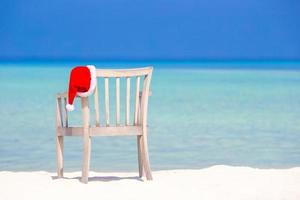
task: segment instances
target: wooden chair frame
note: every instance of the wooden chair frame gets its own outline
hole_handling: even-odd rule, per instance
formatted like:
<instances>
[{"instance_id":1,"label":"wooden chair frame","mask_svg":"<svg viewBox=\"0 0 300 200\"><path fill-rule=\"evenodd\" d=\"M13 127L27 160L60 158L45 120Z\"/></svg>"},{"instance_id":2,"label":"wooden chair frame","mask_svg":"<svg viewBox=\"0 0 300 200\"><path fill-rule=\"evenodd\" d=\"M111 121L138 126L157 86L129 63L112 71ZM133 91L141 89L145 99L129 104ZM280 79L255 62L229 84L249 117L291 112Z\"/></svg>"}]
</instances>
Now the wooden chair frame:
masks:
<instances>
[{"instance_id":1,"label":"wooden chair frame","mask_svg":"<svg viewBox=\"0 0 300 200\"><path fill-rule=\"evenodd\" d=\"M84 184L88 182L91 148L91 136L122 136L135 135L137 139L138 164L139 168L139 177L142 177L145 172L147 180L152 180L152 176L148 152L147 131L148 98L150 95L150 86L153 68L151 67L144 67L146 68L126 69L97 69L97 78L104 78L104 82L105 110L105 124L100 124L99 104L98 93L98 85L94 92L94 103L96 122L95 126L91 126L90 121L90 111L88 97L81 97L82 117L82 121L83 123L81 127L73 127L69 126L68 117L68 113L65 108L67 101L67 93L58 93L56 96L56 144L57 166L57 173L59 178L63 176L63 156L64 136L83 136L83 154L82 175L81 180ZM111 124L110 122L109 109L109 78L114 78L116 86L116 124ZM126 96L125 119L125 125L120 125L120 78L126 78ZM133 123L130 124L130 78L136 78L135 106L134 110ZM141 79L143 81L142 90L140 92Z\"/></svg>"}]
</instances>

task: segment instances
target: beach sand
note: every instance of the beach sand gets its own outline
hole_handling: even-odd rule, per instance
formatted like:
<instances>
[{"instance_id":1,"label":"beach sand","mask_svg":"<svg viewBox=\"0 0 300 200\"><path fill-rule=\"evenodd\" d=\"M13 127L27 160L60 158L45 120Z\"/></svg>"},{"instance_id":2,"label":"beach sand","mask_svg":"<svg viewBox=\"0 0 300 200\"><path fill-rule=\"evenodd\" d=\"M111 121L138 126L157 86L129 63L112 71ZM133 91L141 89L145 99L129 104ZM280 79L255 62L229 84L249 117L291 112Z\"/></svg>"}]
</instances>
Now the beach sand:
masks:
<instances>
[{"instance_id":1,"label":"beach sand","mask_svg":"<svg viewBox=\"0 0 300 200\"><path fill-rule=\"evenodd\" d=\"M57 179L56 174L42 171L30 172L12 172L4 171L0 172L0 199L3 200L18 199L16 200L27 199L51 200L58 199L90 199L110 199L115 200L120 199L137 200L170 199L174 200L178 199L217 200L225 199L232 200L254 199L269 200L300 200L300 167L287 169L257 169L246 167L214 166L208 168L196 170L177 170L155 171L153 173L154 181L148 181L139 178L136 173L107 173L90 172L89 184L83 184L79 182L80 172L65 173L63 179Z\"/></svg>"}]
</instances>

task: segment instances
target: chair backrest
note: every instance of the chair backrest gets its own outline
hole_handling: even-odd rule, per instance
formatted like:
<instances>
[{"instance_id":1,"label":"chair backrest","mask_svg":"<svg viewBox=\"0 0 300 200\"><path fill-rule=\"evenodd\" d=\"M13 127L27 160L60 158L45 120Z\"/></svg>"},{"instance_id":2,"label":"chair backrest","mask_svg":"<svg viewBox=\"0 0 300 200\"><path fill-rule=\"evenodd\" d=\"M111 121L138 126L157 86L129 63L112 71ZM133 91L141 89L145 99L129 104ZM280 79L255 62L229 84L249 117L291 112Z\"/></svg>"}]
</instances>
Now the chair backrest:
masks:
<instances>
[{"instance_id":1,"label":"chair backrest","mask_svg":"<svg viewBox=\"0 0 300 200\"><path fill-rule=\"evenodd\" d=\"M146 126L147 124L148 99L149 95L149 91L153 68L151 67L143 67L145 68L125 69L97 69L97 81L98 83L94 95L96 126L121 126L123 125L120 114L122 105L125 107L124 126ZM121 79L125 79L125 104L121 103L120 97ZM134 92L134 112L130 113L131 107L131 85L132 81L135 81L135 88L133 88ZM113 104L110 104L110 96L114 96L115 100L115 105L114 109L113 109ZM115 110L115 122L111 123L112 119L111 114L111 110ZM99 97L100 93L104 95L103 102L99 101ZM100 117L105 119L104 124L100 123ZM100 84L103 84L102 87L104 91L100 91ZM111 91L111 87L115 89L115 91ZM109 95L113 93L114 95ZM101 109L99 105L103 108Z\"/></svg>"}]
</instances>

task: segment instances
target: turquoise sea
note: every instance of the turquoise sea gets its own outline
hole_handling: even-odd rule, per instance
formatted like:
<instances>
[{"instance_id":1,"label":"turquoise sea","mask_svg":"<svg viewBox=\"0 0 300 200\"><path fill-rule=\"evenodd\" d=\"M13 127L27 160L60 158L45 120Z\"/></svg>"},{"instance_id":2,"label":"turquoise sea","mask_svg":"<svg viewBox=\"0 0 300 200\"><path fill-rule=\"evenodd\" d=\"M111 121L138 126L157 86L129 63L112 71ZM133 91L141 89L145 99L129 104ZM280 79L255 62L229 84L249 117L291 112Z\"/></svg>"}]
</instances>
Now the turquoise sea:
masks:
<instances>
[{"instance_id":1,"label":"turquoise sea","mask_svg":"<svg viewBox=\"0 0 300 200\"><path fill-rule=\"evenodd\" d=\"M151 89L154 94L150 97L149 112L149 145L151 165L154 170L166 169L195 168L202 168L214 165L223 165L246 166L261 168L286 168L300 166L300 62L131 62L61 62L20 62L16 63L0 63L0 170L19 171L44 170L56 171L55 146L55 93L67 90L70 67L82 64L95 64L98 68L105 67L120 68L153 65L154 71ZM99 137L92 140L92 147L91 170L100 171L137 171L136 140L132 137ZM67 137L65 141L65 171L81 171L82 153L82 139L78 137ZM79 109L71 113L71 120L79 121L81 114Z\"/></svg>"}]
</instances>

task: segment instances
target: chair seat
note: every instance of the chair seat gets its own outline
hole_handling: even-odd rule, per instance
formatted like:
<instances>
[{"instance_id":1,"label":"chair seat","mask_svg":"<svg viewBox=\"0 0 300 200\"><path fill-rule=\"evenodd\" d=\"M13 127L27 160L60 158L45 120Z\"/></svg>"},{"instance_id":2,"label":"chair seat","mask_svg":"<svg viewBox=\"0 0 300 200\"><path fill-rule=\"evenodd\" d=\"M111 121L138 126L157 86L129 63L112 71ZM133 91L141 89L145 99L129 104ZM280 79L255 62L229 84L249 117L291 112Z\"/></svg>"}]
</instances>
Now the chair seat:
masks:
<instances>
[{"instance_id":1,"label":"chair seat","mask_svg":"<svg viewBox=\"0 0 300 200\"><path fill-rule=\"evenodd\" d=\"M96 126L88 128L90 129L90 136L123 136L138 135L142 135L142 127L140 126L127 126L109 127L105 126L101 127L94 127ZM83 136L83 127L57 127L57 132L58 136Z\"/></svg>"}]
</instances>

